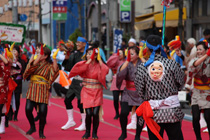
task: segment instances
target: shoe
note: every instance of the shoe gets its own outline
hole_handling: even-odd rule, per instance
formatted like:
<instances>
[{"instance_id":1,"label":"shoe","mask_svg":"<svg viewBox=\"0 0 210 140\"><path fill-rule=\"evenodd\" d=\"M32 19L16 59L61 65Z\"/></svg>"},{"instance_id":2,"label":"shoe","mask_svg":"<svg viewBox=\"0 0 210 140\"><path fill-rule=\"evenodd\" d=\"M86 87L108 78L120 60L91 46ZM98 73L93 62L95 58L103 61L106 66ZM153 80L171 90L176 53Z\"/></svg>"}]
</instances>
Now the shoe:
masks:
<instances>
[{"instance_id":1,"label":"shoe","mask_svg":"<svg viewBox=\"0 0 210 140\"><path fill-rule=\"evenodd\" d=\"M207 128L203 130L203 133L208 133L208 128Z\"/></svg>"},{"instance_id":2,"label":"shoe","mask_svg":"<svg viewBox=\"0 0 210 140\"><path fill-rule=\"evenodd\" d=\"M0 134L6 133L5 132L5 116L3 116L1 117L0 130Z\"/></svg>"},{"instance_id":3,"label":"shoe","mask_svg":"<svg viewBox=\"0 0 210 140\"><path fill-rule=\"evenodd\" d=\"M85 133L82 137L82 139L88 139L90 137L90 133L86 132Z\"/></svg>"},{"instance_id":4,"label":"shoe","mask_svg":"<svg viewBox=\"0 0 210 140\"><path fill-rule=\"evenodd\" d=\"M77 131L82 131L86 130L85 122L86 114L85 113L81 113L82 120L82 124L78 127L73 130Z\"/></svg>"},{"instance_id":5,"label":"shoe","mask_svg":"<svg viewBox=\"0 0 210 140\"><path fill-rule=\"evenodd\" d=\"M114 118L114 120L117 120L119 117L119 115L116 115Z\"/></svg>"},{"instance_id":6,"label":"shoe","mask_svg":"<svg viewBox=\"0 0 210 140\"><path fill-rule=\"evenodd\" d=\"M77 124L74 122L73 115L73 109L68 109L70 110L65 110L67 111L68 119L67 123L63 126L61 128L62 130L66 130L70 128L71 127L75 126Z\"/></svg>"}]
</instances>

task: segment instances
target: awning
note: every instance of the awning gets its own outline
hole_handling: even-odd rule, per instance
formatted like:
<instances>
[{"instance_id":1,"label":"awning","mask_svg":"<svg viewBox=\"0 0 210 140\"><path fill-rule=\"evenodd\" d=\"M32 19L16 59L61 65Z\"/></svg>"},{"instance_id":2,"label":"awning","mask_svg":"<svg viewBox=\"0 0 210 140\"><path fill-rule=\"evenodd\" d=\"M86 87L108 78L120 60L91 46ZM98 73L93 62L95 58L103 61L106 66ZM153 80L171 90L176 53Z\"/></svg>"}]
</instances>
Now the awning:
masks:
<instances>
[{"instance_id":1,"label":"awning","mask_svg":"<svg viewBox=\"0 0 210 140\"><path fill-rule=\"evenodd\" d=\"M169 27L177 27L178 25L179 13L179 9L173 9L175 10L166 11L166 25L164 26ZM156 14L155 13L154 18L156 24L156 27L162 27L163 13L158 13L160 14ZM182 16L183 20L183 24L185 19L186 21L187 16L186 15L186 7L184 7L183 10L183 18Z\"/></svg>"},{"instance_id":2,"label":"awning","mask_svg":"<svg viewBox=\"0 0 210 140\"><path fill-rule=\"evenodd\" d=\"M153 27L154 19L153 15L152 17L147 18L139 22L135 22L135 29L138 30L142 30L149 29Z\"/></svg>"},{"instance_id":3,"label":"awning","mask_svg":"<svg viewBox=\"0 0 210 140\"><path fill-rule=\"evenodd\" d=\"M156 14L161 13L159 12L152 12L154 13L150 13L139 16L135 17L135 22L139 22L146 19L151 17Z\"/></svg>"}]
</instances>

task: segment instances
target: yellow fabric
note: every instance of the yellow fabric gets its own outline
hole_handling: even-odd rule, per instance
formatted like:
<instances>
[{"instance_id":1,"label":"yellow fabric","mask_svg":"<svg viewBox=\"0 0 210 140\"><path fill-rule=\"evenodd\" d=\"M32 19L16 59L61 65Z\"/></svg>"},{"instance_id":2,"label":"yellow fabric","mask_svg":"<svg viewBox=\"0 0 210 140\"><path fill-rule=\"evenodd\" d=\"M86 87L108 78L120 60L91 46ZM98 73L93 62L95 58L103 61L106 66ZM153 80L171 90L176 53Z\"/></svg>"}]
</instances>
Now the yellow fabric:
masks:
<instances>
[{"instance_id":1,"label":"yellow fabric","mask_svg":"<svg viewBox=\"0 0 210 140\"><path fill-rule=\"evenodd\" d=\"M12 51L14 47L15 43L14 41L10 48L10 51Z\"/></svg>"},{"instance_id":2,"label":"yellow fabric","mask_svg":"<svg viewBox=\"0 0 210 140\"><path fill-rule=\"evenodd\" d=\"M43 46L43 49L46 45L45 43Z\"/></svg>"},{"instance_id":3,"label":"yellow fabric","mask_svg":"<svg viewBox=\"0 0 210 140\"><path fill-rule=\"evenodd\" d=\"M6 49L7 57L11 59L13 59L13 55L8 49L7 47Z\"/></svg>"},{"instance_id":4,"label":"yellow fabric","mask_svg":"<svg viewBox=\"0 0 210 140\"><path fill-rule=\"evenodd\" d=\"M143 46L140 46L139 57L139 58L143 58Z\"/></svg>"},{"instance_id":5,"label":"yellow fabric","mask_svg":"<svg viewBox=\"0 0 210 140\"><path fill-rule=\"evenodd\" d=\"M125 56L129 55L128 54L128 47L125 51Z\"/></svg>"},{"instance_id":6,"label":"yellow fabric","mask_svg":"<svg viewBox=\"0 0 210 140\"><path fill-rule=\"evenodd\" d=\"M98 48L97 60L100 61L101 60L100 53L100 49Z\"/></svg>"},{"instance_id":7,"label":"yellow fabric","mask_svg":"<svg viewBox=\"0 0 210 140\"><path fill-rule=\"evenodd\" d=\"M32 75L30 79L33 83L44 84L49 84L49 81L42 76L38 75Z\"/></svg>"},{"instance_id":8,"label":"yellow fabric","mask_svg":"<svg viewBox=\"0 0 210 140\"><path fill-rule=\"evenodd\" d=\"M171 59L173 59L173 56L175 52L175 50L173 50L170 54Z\"/></svg>"},{"instance_id":9,"label":"yellow fabric","mask_svg":"<svg viewBox=\"0 0 210 140\"><path fill-rule=\"evenodd\" d=\"M56 59L56 57L60 49L57 49L53 54L52 58L55 59Z\"/></svg>"},{"instance_id":10,"label":"yellow fabric","mask_svg":"<svg viewBox=\"0 0 210 140\"><path fill-rule=\"evenodd\" d=\"M38 56L39 55L35 55L33 59L35 60Z\"/></svg>"}]
</instances>

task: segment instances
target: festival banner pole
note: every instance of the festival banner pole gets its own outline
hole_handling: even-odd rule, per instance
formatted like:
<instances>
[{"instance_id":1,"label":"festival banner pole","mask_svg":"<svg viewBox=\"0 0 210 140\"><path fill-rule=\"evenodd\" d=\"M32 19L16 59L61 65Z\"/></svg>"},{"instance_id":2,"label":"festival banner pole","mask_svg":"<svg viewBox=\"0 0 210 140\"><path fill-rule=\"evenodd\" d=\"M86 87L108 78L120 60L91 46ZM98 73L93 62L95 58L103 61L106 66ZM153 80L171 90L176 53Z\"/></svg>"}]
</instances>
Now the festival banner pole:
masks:
<instances>
[{"instance_id":1,"label":"festival banner pole","mask_svg":"<svg viewBox=\"0 0 210 140\"><path fill-rule=\"evenodd\" d=\"M169 8L170 3L174 0L162 0L161 6L162 4L163 6L163 17L162 30L162 46L164 46L165 33L165 29L166 17L166 10L168 6Z\"/></svg>"},{"instance_id":2,"label":"festival banner pole","mask_svg":"<svg viewBox=\"0 0 210 140\"><path fill-rule=\"evenodd\" d=\"M164 42L165 36L165 28L166 14L166 6L164 4L163 9L163 18L162 31L162 46L164 46L164 44L165 40Z\"/></svg>"}]
</instances>

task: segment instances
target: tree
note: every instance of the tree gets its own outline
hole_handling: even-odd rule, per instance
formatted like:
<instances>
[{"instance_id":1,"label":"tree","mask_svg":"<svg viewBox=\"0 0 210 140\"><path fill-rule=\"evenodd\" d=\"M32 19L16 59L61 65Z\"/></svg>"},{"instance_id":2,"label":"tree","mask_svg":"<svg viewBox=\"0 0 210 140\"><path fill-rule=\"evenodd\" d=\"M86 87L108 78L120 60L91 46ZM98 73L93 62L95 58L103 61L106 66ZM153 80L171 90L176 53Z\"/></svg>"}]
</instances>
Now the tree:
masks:
<instances>
[{"instance_id":1,"label":"tree","mask_svg":"<svg viewBox=\"0 0 210 140\"><path fill-rule=\"evenodd\" d=\"M74 49L76 49L76 42L78 37L82 37L83 36L81 30L79 29L75 29L74 33L73 33L69 36L69 40L74 42L74 47L75 45Z\"/></svg>"}]
</instances>

